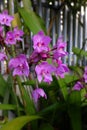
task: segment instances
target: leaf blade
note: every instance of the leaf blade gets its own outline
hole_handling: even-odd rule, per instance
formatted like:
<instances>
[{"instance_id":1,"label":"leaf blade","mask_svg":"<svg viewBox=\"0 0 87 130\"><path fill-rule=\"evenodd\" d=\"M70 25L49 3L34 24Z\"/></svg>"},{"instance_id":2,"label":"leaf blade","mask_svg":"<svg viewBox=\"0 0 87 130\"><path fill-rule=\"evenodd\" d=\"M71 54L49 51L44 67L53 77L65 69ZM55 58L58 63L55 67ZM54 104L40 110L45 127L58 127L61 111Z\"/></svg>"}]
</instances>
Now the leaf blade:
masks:
<instances>
[{"instance_id":1,"label":"leaf blade","mask_svg":"<svg viewBox=\"0 0 87 130\"><path fill-rule=\"evenodd\" d=\"M39 31L42 30L46 33L46 29L43 21L40 17L36 15L36 13L30 10L27 10L23 8L19 8L19 12L23 19L27 27L35 34Z\"/></svg>"},{"instance_id":2,"label":"leaf blade","mask_svg":"<svg viewBox=\"0 0 87 130\"><path fill-rule=\"evenodd\" d=\"M4 127L0 128L0 130L19 130L26 124L30 121L31 121L41 118L38 116L22 116L18 117L8 122L4 125L2 126Z\"/></svg>"}]
</instances>

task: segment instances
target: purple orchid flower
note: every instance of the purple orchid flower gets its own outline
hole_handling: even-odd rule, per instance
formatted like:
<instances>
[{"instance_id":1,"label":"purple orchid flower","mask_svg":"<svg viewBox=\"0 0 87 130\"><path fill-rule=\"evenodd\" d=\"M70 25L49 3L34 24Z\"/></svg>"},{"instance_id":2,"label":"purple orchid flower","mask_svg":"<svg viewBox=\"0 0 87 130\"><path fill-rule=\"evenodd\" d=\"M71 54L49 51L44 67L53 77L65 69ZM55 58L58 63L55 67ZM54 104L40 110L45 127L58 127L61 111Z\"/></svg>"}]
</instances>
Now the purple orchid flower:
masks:
<instances>
[{"instance_id":1,"label":"purple orchid flower","mask_svg":"<svg viewBox=\"0 0 87 130\"><path fill-rule=\"evenodd\" d=\"M16 44L16 41L22 41L21 35L22 37L23 35L24 34L22 30L18 30L18 28L16 26L13 31L8 31L6 34L5 43L8 44L13 45L11 44Z\"/></svg>"},{"instance_id":2,"label":"purple orchid flower","mask_svg":"<svg viewBox=\"0 0 87 130\"><path fill-rule=\"evenodd\" d=\"M43 52L39 53L34 50L32 54L30 55L29 60L29 64L32 65L32 63L36 64L41 60L46 61L46 59L50 57L49 53L47 53Z\"/></svg>"},{"instance_id":3,"label":"purple orchid flower","mask_svg":"<svg viewBox=\"0 0 87 130\"><path fill-rule=\"evenodd\" d=\"M5 42L7 45L11 45L16 44L16 40L12 31L8 31L6 34Z\"/></svg>"},{"instance_id":4,"label":"purple orchid flower","mask_svg":"<svg viewBox=\"0 0 87 130\"><path fill-rule=\"evenodd\" d=\"M0 52L0 61L8 60L7 59L7 57L5 53L4 52Z\"/></svg>"},{"instance_id":5,"label":"purple orchid flower","mask_svg":"<svg viewBox=\"0 0 87 130\"><path fill-rule=\"evenodd\" d=\"M74 90L80 91L83 87L83 86L79 80L74 86L73 89Z\"/></svg>"},{"instance_id":6,"label":"purple orchid flower","mask_svg":"<svg viewBox=\"0 0 87 130\"><path fill-rule=\"evenodd\" d=\"M33 43L34 43L33 47L35 51L39 53L44 52L50 51L49 50L49 44L51 40L52 39L48 36L45 36L43 31L39 31L41 32L37 32L39 33L33 36Z\"/></svg>"},{"instance_id":7,"label":"purple orchid flower","mask_svg":"<svg viewBox=\"0 0 87 130\"><path fill-rule=\"evenodd\" d=\"M60 63L62 64L60 64L56 67L55 68L55 75L61 77L59 78L64 78L65 74L69 72L69 67L68 69L67 65Z\"/></svg>"},{"instance_id":8,"label":"purple orchid flower","mask_svg":"<svg viewBox=\"0 0 87 130\"><path fill-rule=\"evenodd\" d=\"M22 41L22 38L21 38L24 34L24 32L23 31L18 29L18 27L15 27L13 31L14 36L16 40L21 41Z\"/></svg>"},{"instance_id":9,"label":"purple orchid flower","mask_svg":"<svg viewBox=\"0 0 87 130\"><path fill-rule=\"evenodd\" d=\"M3 28L4 27L0 26L0 36L3 36Z\"/></svg>"},{"instance_id":10,"label":"purple orchid flower","mask_svg":"<svg viewBox=\"0 0 87 130\"><path fill-rule=\"evenodd\" d=\"M85 70L83 76L86 84L87 82L87 67L86 65Z\"/></svg>"},{"instance_id":11,"label":"purple orchid flower","mask_svg":"<svg viewBox=\"0 0 87 130\"><path fill-rule=\"evenodd\" d=\"M47 63L49 62L45 62L45 61L35 67L35 69L39 83L40 82L43 80L45 82L50 83L52 80L52 74L54 70L54 67L51 65Z\"/></svg>"},{"instance_id":12,"label":"purple orchid flower","mask_svg":"<svg viewBox=\"0 0 87 130\"><path fill-rule=\"evenodd\" d=\"M67 55L67 51L66 53L65 50L64 50L66 46L66 45L65 41L64 43L62 37L60 37L59 39L58 37L57 43L54 47L53 55L53 59L58 59L59 57L63 57Z\"/></svg>"},{"instance_id":13,"label":"purple orchid flower","mask_svg":"<svg viewBox=\"0 0 87 130\"><path fill-rule=\"evenodd\" d=\"M21 54L15 58L12 58L9 62L9 67L12 71L13 68L13 76L17 75L22 76L24 75L28 77L29 73L29 68L26 57L24 54Z\"/></svg>"},{"instance_id":14,"label":"purple orchid flower","mask_svg":"<svg viewBox=\"0 0 87 130\"><path fill-rule=\"evenodd\" d=\"M40 97L45 97L43 98L47 99L47 97L43 89L39 88L36 88L34 91L33 89L32 96L36 104L37 102Z\"/></svg>"},{"instance_id":15,"label":"purple orchid flower","mask_svg":"<svg viewBox=\"0 0 87 130\"><path fill-rule=\"evenodd\" d=\"M31 66L33 64L37 64L41 59L41 55L37 52L34 50L30 56L29 59L29 65Z\"/></svg>"},{"instance_id":16,"label":"purple orchid flower","mask_svg":"<svg viewBox=\"0 0 87 130\"><path fill-rule=\"evenodd\" d=\"M2 25L11 26L11 23L14 18L13 16L8 15L8 12L9 11L5 10L0 14L0 22Z\"/></svg>"}]
</instances>

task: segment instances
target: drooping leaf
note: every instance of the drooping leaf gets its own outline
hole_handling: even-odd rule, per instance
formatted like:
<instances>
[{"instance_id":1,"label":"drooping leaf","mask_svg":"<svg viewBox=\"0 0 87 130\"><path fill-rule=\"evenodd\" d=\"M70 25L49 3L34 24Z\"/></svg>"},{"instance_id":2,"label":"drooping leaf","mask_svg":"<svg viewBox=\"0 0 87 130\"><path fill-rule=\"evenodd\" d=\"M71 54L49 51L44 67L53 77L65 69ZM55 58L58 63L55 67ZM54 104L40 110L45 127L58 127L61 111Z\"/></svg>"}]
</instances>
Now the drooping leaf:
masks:
<instances>
[{"instance_id":1,"label":"drooping leaf","mask_svg":"<svg viewBox=\"0 0 87 130\"><path fill-rule=\"evenodd\" d=\"M39 116L21 116L19 117L18 117L8 122L4 125L3 125L1 129L0 127L0 130L20 130L23 126L29 122L40 118Z\"/></svg>"},{"instance_id":2,"label":"drooping leaf","mask_svg":"<svg viewBox=\"0 0 87 130\"><path fill-rule=\"evenodd\" d=\"M21 15L27 27L35 34L39 31L42 30L46 33L46 31L45 26L43 21L39 16L35 14L36 13L30 10L26 10L25 8L19 8L19 12Z\"/></svg>"}]
</instances>

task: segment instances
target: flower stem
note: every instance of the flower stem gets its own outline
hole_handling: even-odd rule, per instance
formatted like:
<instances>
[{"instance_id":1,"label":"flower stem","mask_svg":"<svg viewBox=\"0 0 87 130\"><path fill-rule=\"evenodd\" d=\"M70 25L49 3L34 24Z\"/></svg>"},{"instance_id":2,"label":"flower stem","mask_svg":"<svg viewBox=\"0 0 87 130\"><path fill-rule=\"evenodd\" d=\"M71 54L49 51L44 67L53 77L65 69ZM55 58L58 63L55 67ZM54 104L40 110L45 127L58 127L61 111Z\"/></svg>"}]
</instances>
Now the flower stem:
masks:
<instances>
[{"instance_id":1,"label":"flower stem","mask_svg":"<svg viewBox=\"0 0 87 130\"><path fill-rule=\"evenodd\" d=\"M24 107L26 104L23 98L24 96L23 86L22 86L20 77L16 76L17 81L21 95L21 97Z\"/></svg>"},{"instance_id":2,"label":"flower stem","mask_svg":"<svg viewBox=\"0 0 87 130\"><path fill-rule=\"evenodd\" d=\"M12 47L12 56L15 57L15 48L13 44Z\"/></svg>"}]
</instances>

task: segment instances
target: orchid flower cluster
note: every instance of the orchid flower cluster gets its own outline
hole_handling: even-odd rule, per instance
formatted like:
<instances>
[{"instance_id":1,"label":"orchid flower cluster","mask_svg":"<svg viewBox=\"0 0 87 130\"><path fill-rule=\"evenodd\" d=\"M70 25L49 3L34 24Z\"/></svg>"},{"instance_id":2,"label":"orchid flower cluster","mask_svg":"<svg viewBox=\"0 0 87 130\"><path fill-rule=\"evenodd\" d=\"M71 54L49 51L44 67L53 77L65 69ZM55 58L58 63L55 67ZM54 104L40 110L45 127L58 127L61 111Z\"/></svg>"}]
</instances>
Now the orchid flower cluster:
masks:
<instances>
[{"instance_id":1,"label":"orchid flower cluster","mask_svg":"<svg viewBox=\"0 0 87 130\"><path fill-rule=\"evenodd\" d=\"M51 83L53 79L52 78L53 75L57 77L64 78L64 75L69 72L69 70L66 64L63 64L62 59L63 57L67 55L67 52L65 50L66 44L67 43L63 42L63 38L61 37L57 40L57 44L54 45L56 46L50 47L51 39L50 37L45 35L43 31L42 30L40 31L32 37L33 45L33 51L31 55L27 58L25 54L21 54L17 55L15 53L15 57L11 57L10 60L5 52L0 52L0 61L7 60L8 62L8 67L10 71L11 71L13 76L17 76L16 75L20 76L24 76L28 79L31 72L31 67L34 63L35 66L34 69L39 83L44 82L48 83L49 84ZM16 27L12 30L6 32L6 35L3 35L3 25L10 27L11 25L11 23L14 18L14 17L9 15L8 12L9 11L4 10L0 15L0 40L2 44L2 48L3 47L7 48L6 47L18 44L18 41L22 41L22 38L24 34L24 32ZM47 97L43 89L39 88L38 88L34 90L32 95L35 100L36 103L40 97L42 97L47 98ZM3 51L3 48L2 49Z\"/></svg>"},{"instance_id":2,"label":"orchid flower cluster","mask_svg":"<svg viewBox=\"0 0 87 130\"><path fill-rule=\"evenodd\" d=\"M73 87L73 90L79 91L84 88L85 88L85 84L87 84L87 66L85 66L84 71L82 78L78 81L76 83Z\"/></svg>"}]
</instances>

